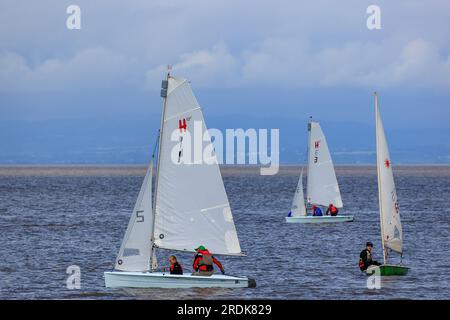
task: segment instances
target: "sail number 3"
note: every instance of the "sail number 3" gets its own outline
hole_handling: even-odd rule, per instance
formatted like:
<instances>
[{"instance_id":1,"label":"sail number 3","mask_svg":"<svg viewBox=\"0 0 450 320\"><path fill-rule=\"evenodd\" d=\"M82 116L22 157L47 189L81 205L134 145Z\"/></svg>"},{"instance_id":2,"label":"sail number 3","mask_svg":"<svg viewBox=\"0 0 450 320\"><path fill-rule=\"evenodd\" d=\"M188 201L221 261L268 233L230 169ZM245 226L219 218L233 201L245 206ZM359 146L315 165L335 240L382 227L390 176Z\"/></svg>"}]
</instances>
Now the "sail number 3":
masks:
<instances>
[{"instance_id":1,"label":"sail number 3","mask_svg":"<svg viewBox=\"0 0 450 320\"><path fill-rule=\"evenodd\" d=\"M315 148L314 159L314 163L317 163L318 161L319 150L320 144L320 140L319 140L315 142Z\"/></svg>"}]
</instances>

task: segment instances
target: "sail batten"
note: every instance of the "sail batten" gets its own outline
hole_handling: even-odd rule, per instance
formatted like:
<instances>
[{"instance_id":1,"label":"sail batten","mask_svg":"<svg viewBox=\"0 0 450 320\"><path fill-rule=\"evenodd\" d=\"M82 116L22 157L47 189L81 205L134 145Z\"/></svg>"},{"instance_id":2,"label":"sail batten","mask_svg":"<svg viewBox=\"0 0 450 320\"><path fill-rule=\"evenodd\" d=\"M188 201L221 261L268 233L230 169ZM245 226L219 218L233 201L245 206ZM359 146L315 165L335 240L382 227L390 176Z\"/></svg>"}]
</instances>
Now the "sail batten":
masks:
<instances>
[{"instance_id":1,"label":"sail batten","mask_svg":"<svg viewBox=\"0 0 450 320\"><path fill-rule=\"evenodd\" d=\"M403 247L403 238L402 227L400 217L400 213L392 168L392 164L390 156L386 137L378 106L377 96L375 93L376 132L377 152L377 168L379 192L379 197L380 223L383 246L399 253L402 253Z\"/></svg>"},{"instance_id":2,"label":"sail batten","mask_svg":"<svg viewBox=\"0 0 450 320\"><path fill-rule=\"evenodd\" d=\"M325 136L319 124L320 123L310 121L308 128L309 132L308 151L308 162L307 185L307 200L310 204L326 206L332 204L339 208L343 207L342 199L333 164Z\"/></svg>"}]
</instances>

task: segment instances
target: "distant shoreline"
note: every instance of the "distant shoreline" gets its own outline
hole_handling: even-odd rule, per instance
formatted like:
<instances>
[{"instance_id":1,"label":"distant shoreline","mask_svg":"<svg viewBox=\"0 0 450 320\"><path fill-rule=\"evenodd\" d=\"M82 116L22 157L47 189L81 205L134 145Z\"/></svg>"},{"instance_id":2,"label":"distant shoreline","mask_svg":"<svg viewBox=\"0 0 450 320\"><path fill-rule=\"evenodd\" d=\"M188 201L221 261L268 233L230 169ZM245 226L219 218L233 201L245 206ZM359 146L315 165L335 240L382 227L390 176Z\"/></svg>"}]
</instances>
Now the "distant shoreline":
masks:
<instances>
[{"instance_id":1,"label":"distant shoreline","mask_svg":"<svg viewBox=\"0 0 450 320\"><path fill-rule=\"evenodd\" d=\"M49 165L0 165L0 177L101 177L144 177L147 166L142 164L131 165L125 164L92 164L88 165L78 164L64 164L56 165L53 164ZM419 164L394 165L394 172L396 175L435 176L450 176L450 164L431 164L427 165ZM376 166L373 164L347 164L347 165L335 165L337 176L364 176L376 174ZM249 175L253 176L260 175L260 166L252 165L220 165L221 172L224 176ZM277 175L299 176L302 165L281 165Z\"/></svg>"},{"instance_id":2,"label":"distant shoreline","mask_svg":"<svg viewBox=\"0 0 450 320\"><path fill-rule=\"evenodd\" d=\"M74 167L147 167L148 164L144 163L138 164L116 163L107 163L103 164L93 163L85 163L87 164L79 163L66 163L34 164L18 164L0 163L0 168L17 167L37 167L35 168L44 167L65 167L69 168ZM398 163L394 165L397 167L410 167L425 166L423 167L437 166L450 167L450 163ZM337 167L367 167L376 166L376 163L350 163L346 164L333 164ZM220 167L252 168L254 167L259 169L260 165L250 165L220 164ZM291 164L280 164L280 167L300 167L304 165L300 164Z\"/></svg>"}]
</instances>

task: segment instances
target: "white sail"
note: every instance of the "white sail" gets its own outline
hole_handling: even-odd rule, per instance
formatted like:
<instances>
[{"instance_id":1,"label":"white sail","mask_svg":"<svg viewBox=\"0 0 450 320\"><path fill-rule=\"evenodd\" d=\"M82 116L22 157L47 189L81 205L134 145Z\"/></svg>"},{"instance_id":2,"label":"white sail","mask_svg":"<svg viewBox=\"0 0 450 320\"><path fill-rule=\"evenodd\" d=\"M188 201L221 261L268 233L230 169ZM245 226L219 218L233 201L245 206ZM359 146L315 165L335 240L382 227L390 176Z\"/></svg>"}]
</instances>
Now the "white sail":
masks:
<instances>
[{"instance_id":1,"label":"white sail","mask_svg":"<svg viewBox=\"0 0 450 320\"><path fill-rule=\"evenodd\" d=\"M307 201L311 204L326 206L332 204L339 208L343 207L341 196L334 168L328 147L327 142L318 122L310 122L308 126L309 136L308 151L307 195Z\"/></svg>"},{"instance_id":2,"label":"white sail","mask_svg":"<svg viewBox=\"0 0 450 320\"><path fill-rule=\"evenodd\" d=\"M294 196L291 208L291 216L306 216L306 212L304 196L303 187L303 166L301 172L300 176L296 190Z\"/></svg>"},{"instance_id":3,"label":"white sail","mask_svg":"<svg viewBox=\"0 0 450 320\"><path fill-rule=\"evenodd\" d=\"M400 253L402 252L402 229L395 185L393 176L391 159L389 153L387 141L378 108L377 97L375 93L376 132L377 150L377 168L378 176L379 198L381 225L381 233L384 247L389 248Z\"/></svg>"},{"instance_id":4,"label":"white sail","mask_svg":"<svg viewBox=\"0 0 450 320\"><path fill-rule=\"evenodd\" d=\"M126 271L148 271L150 267L151 243L151 233L153 220L152 203L152 179L153 163L150 163L143 182L124 237L116 261L115 269Z\"/></svg>"},{"instance_id":5,"label":"white sail","mask_svg":"<svg viewBox=\"0 0 450 320\"><path fill-rule=\"evenodd\" d=\"M160 159L156 193L155 212L155 229L154 233L155 245L160 248L188 251L193 251L198 245L203 245L216 254L223 254L236 255L241 254L241 250L228 200L215 154L212 154L213 165L202 162L193 163L189 158L194 156L195 142L189 148L188 133L193 137L200 132L193 131L194 125L199 126L201 130L200 135L204 134L201 151L208 147L213 150L210 137L207 133L201 109L195 97L187 80L169 76L160 148ZM182 135L174 142L173 136ZM173 160L173 154L179 157Z\"/></svg>"}]
</instances>

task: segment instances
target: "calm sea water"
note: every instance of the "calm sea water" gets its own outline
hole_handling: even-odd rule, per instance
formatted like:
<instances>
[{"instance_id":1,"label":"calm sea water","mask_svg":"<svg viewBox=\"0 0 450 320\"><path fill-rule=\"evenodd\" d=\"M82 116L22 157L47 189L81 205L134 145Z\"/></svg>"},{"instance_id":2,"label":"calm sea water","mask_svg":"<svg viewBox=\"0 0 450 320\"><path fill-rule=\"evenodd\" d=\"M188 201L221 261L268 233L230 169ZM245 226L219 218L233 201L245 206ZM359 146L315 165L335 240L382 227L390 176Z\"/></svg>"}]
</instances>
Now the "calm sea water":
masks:
<instances>
[{"instance_id":1,"label":"calm sea water","mask_svg":"<svg viewBox=\"0 0 450 320\"><path fill-rule=\"evenodd\" d=\"M403 262L412 268L407 276L383 280L381 290L369 290L366 286L367 277L361 274L357 266L359 253L368 239L375 243L375 256L381 260L376 172L374 167L339 167L337 173L345 207L341 212L355 215L355 222L332 225L305 225L284 223L284 218L290 206L300 170L298 167L286 167L276 176L260 176L255 169L222 168L222 172L242 247L248 256L244 258L221 258L228 273L246 275L256 279L258 287L245 289L172 290L168 289L108 289L104 288L103 271L111 270L146 169L139 167L53 167L46 168L0 167L0 299L135 299L208 298L223 299L238 298L311 299L450 299L450 204L450 167L441 166L424 167L397 167L395 171L398 196L400 201L405 243ZM66 268L72 264L81 267L81 290L69 290L66 286ZM190 268L193 256L183 253L179 258L186 269ZM169 252L161 252L158 257L164 262Z\"/></svg>"}]
</instances>

